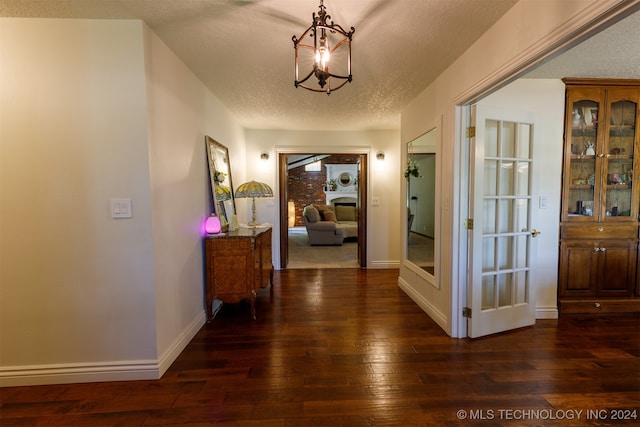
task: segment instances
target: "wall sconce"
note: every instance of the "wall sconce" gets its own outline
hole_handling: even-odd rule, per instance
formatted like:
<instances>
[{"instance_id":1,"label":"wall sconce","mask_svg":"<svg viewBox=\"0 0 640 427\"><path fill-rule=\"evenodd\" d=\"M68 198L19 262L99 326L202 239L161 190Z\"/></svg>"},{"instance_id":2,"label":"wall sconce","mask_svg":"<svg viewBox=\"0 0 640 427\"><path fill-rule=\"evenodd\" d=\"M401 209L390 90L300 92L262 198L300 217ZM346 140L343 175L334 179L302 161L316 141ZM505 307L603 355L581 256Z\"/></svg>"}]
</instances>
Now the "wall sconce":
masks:
<instances>
[{"instance_id":1,"label":"wall sconce","mask_svg":"<svg viewBox=\"0 0 640 427\"><path fill-rule=\"evenodd\" d=\"M376 158L381 161L385 159L385 155L384 152L380 151L378 153L377 151Z\"/></svg>"},{"instance_id":2,"label":"wall sconce","mask_svg":"<svg viewBox=\"0 0 640 427\"><path fill-rule=\"evenodd\" d=\"M266 153L262 153L260 156L261 159L266 161L267 160L269 159L269 154L265 152Z\"/></svg>"}]
</instances>

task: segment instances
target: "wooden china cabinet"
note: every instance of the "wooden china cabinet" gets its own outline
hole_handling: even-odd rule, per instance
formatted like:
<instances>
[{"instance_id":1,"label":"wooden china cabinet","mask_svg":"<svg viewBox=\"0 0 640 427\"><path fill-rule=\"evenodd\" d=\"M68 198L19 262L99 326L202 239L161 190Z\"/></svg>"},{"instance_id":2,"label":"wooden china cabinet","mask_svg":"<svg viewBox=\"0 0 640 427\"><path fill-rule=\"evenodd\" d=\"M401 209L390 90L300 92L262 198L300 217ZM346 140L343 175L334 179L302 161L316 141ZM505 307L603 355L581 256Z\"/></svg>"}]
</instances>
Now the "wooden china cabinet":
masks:
<instances>
[{"instance_id":1,"label":"wooden china cabinet","mask_svg":"<svg viewBox=\"0 0 640 427\"><path fill-rule=\"evenodd\" d=\"M563 79L566 85L566 105L561 224L559 279L559 305L561 313L603 313L640 311L640 271L638 264L640 193L640 142L637 126L639 122L640 80L586 79Z\"/></svg>"}]
</instances>

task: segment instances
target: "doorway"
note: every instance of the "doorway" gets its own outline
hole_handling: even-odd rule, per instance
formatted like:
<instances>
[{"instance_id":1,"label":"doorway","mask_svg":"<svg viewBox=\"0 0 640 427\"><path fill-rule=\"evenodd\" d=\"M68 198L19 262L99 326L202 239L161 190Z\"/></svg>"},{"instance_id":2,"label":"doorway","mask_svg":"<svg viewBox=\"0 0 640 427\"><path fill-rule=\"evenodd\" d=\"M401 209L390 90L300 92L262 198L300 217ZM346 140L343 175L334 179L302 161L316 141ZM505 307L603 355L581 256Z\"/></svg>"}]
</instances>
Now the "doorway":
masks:
<instances>
[{"instance_id":1,"label":"doorway","mask_svg":"<svg viewBox=\"0 0 640 427\"><path fill-rule=\"evenodd\" d=\"M334 206L346 200L348 205L354 205L355 215L354 221L357 231L356 235L346 240L355 240L355 247L356 262L353 266L366 269L366 246L368 153L348 152L322 152L315 151L295 151L278 154L278 169L280 224L280 269L288 268L290 251L296 248L289 248L289 229L293 227L298 231L305 234L302 238L306 238L306 231L302 218L302 210L306 204L329 204ZM304 167L315 163L316 168L314 175L296 175L296 188L301 189L297 193L309 193L293 200L290 188L290 172L293 167ZM331 179L327 174L332 167L337 170L338 177L351 176L352 180ZM342 163L332 164L332 161L353 165L353 172L345 172L341 170ZM336 189L327 187L330 181L336 181ZM331 249L331 247L317 247L324 249ZM341 183L343 188L338 189Z\"/></svg>"}]
</instances>

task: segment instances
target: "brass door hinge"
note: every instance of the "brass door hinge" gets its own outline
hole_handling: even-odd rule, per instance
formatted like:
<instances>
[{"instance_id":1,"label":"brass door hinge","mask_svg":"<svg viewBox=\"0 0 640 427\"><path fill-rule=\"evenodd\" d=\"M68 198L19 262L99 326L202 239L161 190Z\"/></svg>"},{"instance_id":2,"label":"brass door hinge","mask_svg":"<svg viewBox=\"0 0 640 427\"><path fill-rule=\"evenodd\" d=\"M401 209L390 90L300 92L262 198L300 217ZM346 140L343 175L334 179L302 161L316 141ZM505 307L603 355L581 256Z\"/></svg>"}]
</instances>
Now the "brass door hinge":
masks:
<instances>
[{"instance_id":1,"label":"brass door hinge","mask_svg":"<svg viewBox=\"0 0 640 427\"><path fill-rule=\"evenodd\" d=\"M472 218L468 218L464 220L464 228L468 230L473 230L474 222Z\"/></svg>"},{"instance_id":2,"label":"brass door hinge","mask_svg":"<svg viewBox=\"0 0 640 427\"><path fill-rule=\"evenodd\" d=\"M469 307L463 307L462 312L463 317L467 318L471 318L472 316L472 309Z\"/></svg>"},{"instance_id":3,"label":"brass door hinge","mask_svg":"<svg viewBox=\"0 0 640 427\"><path fill-rule=\"evenodd\" d=\"M476 127L474 126L470 127L469 126L466 130L466 137L469 138L474 138L476 135Z\"/></svg>"}]
</instances>

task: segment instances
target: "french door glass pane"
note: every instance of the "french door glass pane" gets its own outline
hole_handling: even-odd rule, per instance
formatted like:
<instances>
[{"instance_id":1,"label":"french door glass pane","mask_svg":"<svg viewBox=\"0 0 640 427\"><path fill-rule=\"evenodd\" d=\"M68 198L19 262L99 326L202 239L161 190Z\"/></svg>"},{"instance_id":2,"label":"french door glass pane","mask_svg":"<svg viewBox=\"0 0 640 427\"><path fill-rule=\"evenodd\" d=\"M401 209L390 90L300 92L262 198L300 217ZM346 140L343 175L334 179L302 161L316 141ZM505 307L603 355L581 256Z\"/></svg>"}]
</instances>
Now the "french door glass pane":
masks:
<instances>
[{"instance_id":1,"label":"french door glass pane","mask_svg":"<svg viewBox=\"0 0 640 427\"><path fill-rule=\"evenodd\" d=\"M500 209L498 219L499 217L499 233L507 233L513 231L513 199L502 199L499 203Z\"/></svg>"},{"instance_id":2,"label":"french door glass pane","mask_svg":"<svg viewBox=\"0 0 640 427\"><path fill-rule=\"evenodd\" d=\"M515 204L515 216L516 218L515 223L515 227L513 231L520 231L525 230L529 228L528 219L528 215L530 199L516 199Z\"/></svg>"},{"instance_id":3,"label":"french door glass pane","mask_svg":"<svg viewBox=\"0 0 640 427\"><path fill-rule=\"evenodd\" d=\"M485 199L483 205L483 218L485 219L483 223L483 234L496 234L496 223L495 219L497 218L496 213L496 207L497 201L494 199Z\"/></svg>"},{"instance_id":4,"label":"french door glass pane","mask_svg":"<svg viewBox=\"0 0 640 427\"><path fill-rule=\"evenodd\" d=\"M515 134L516 124L512 122L508 122L504 121L506 122L502 122L501 135L501 157L511 158L515 158L515 140L516 142Z\"/></svg>"},{"instance_id":5,"label":"french door glass pane","mask_svg":"<svg viewBox=\"0 0 640 427\"><path fill-rule=\"evenodd\" d=\"M514 163L509 161L501 163L500 174L500 186L499 195L514 195Z\"/></svg>"},{"instance_id":6,"label":"french door glass pane","mask_svg":"<svg viewBox=\"0 0 640 427\"><path fill-rule=\"evenodd\" d=\"M498 157L498 126L499 122L495 120L487 120L485 124L485 139L484 143L485 149L485 157Z\"/></svg>"},{"instance_id":7,"label":"french door glass pane","mask_svg":"<svg viewBox=\"0 0 640 427\"><path fill-rule=\"evenodd\" d=\"M520 235L515 237L516 244L515 249L515 261L516 263L515 268L526 268L528 264L528 235Z\"/></svg>"},{"instance_id":8,"label":"french door glass pane","mask_svg":"<svg viewBox=\"0 0 640 427\"><path fill-rule=\"evenodd\" d=\"M496 308L495 299L496 294L495 275L482 276L482 291L481 306L482 310L491 309Z\"/></svg>"},{"instance_id":9,"label":"french door glass pane","mask_svg":"<svg viewBox=\"0 0 640 427\"><path fill-rule=\"evenodd\" d=\"M523 304L528 302L527 298L528 282L528 271L520 271L515 273L514 278L515 282L514 287L516 293L515 298L515 304Z\"/></svg>"},{"instance_id":10,"label":"french door glass pane","mask_svg":"<svg viewBox=\"0 0 640 427\"><path fill-rule=\"evenodd\" d=\"M512 273L508 273L506 274L500 274L498 277L498 290L499 294L498 307L512 306Z\"/></svg>"},{"instance_id":11,"label":"french door glass pane","mask_svg":"<svg viewBox=\"0 0 640 427\"><path fill-rule=\"evenodd\" d=\"M492 237L483 237L482 260L482 271L485 272L496 271L495 258L495 249L496 239Z\"/></svg>"},{"instance_id":12,"label":"french door glass pane","mask_svg":"<svg viewBox=\"0 0 640 427\"><path fill-rule=\"evenodd\" d=\"M498 162L495 160L484 160L484 195L488 196L492 196L497 194L497 176Z\"/></svg>"},{"instance_id":13,"label":"french door glass pane","mask_svg":"<svg viewBox=\"0 0 640 427\"><path fill-rule=\"evenodd\" d=\"M529 174L530 169L529 166L529 162L516 162L517 168L517 195L529 195L529 187L530 183Z\"/></svg>"},{"instance_id":14,"label":"french door glass pane","mask_svg":"<svg viewBox=\"0 0 640 427\"><path fill-rule=\"evenodd\" d=\"M531 156L531 125L519 123L518 128L518 139L517 146L518 144L517 153L517 157L521 159L529 159Z\"/></svg>"},{"instance_id":15,"label":"french door glass pane","mask_svg":"<svg viewBox=\"0 0 640 427\"><path fill-rule=\"evenodd\" d=\"M505 237L498 237L498 270L512 269L512 261L513 237L509 236Z\"/></svg>"}]
</instances>

